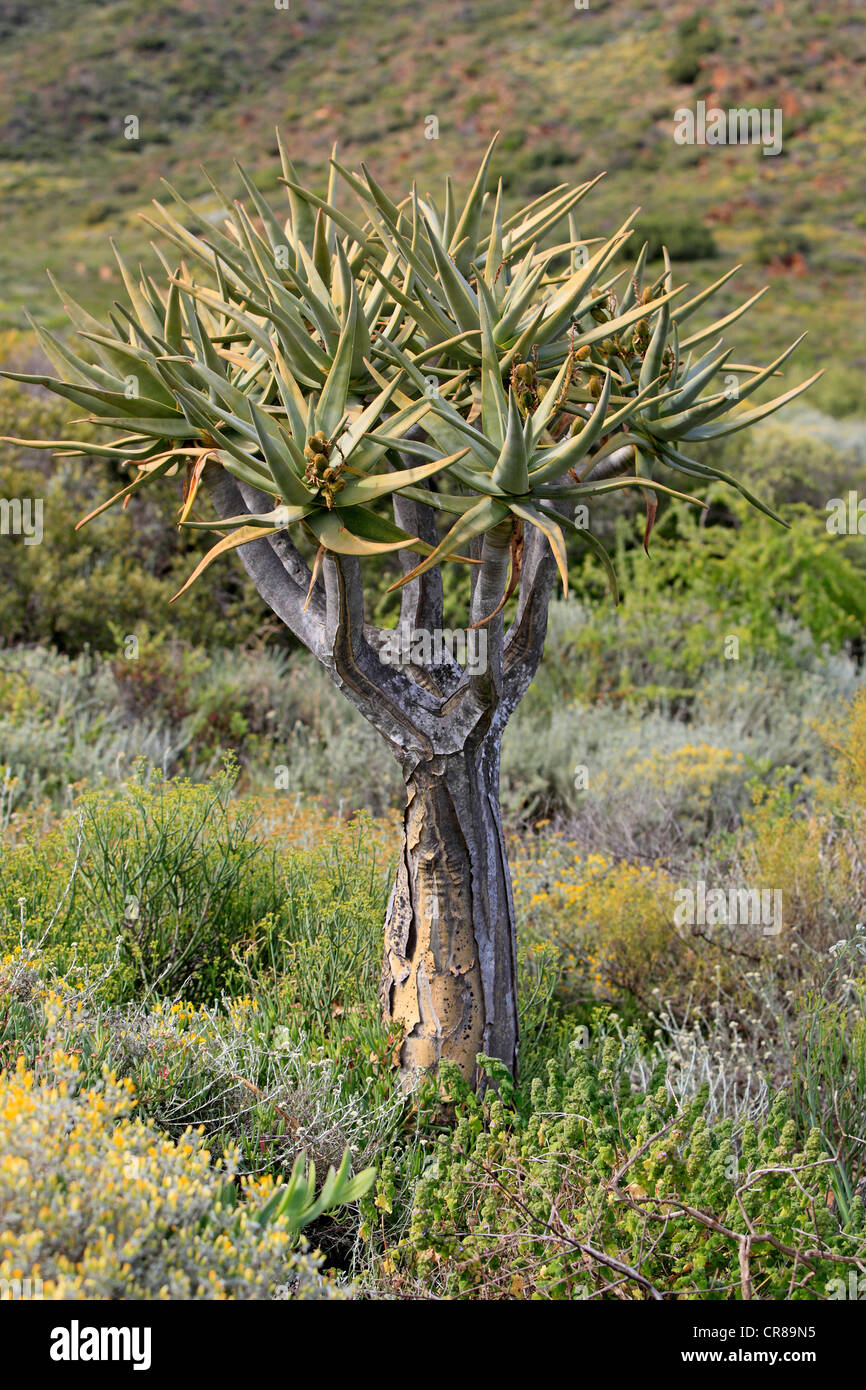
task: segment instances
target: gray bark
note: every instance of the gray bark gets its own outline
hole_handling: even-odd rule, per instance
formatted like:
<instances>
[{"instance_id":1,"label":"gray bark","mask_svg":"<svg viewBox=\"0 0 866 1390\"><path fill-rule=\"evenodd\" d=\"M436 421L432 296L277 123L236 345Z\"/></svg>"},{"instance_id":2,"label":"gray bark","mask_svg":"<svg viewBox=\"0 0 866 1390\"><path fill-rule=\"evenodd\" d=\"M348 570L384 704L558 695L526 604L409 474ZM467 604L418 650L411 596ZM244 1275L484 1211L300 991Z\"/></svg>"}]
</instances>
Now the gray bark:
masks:
<instances>
[{"instance_id":1,"label":"gray bark","mask_svg":"<svg viewBox=\"0 0 866 1390\"><path fill-rule=\"evenodd\" d=\"M479 1053L502 1059L513 1073L517 1066L518 1026L515 927L511 886L499 809L499 741L495 735L468 744L461 753L420 761L407 777L403 845L385 923L385 954L380 994L385 1017L401 1021L406 1031L400 1061L406 1080L436 1068L443 1058L458 1064L465 1080L475 1087L480 1079L475 1059Z\"/></svg>"},{"instance_id":2,"label":"gray bark","mask_svg":"<svg viewBox=\"0 0 866 1390\"><path fill-rule=\"evenodd\" d=\"M328 554L306 609L311 571L286 533L240 546L238 555L255 587L274 613L316 657L332 681L385 739L402 769L406 792L403 847L387 915L381 996L385 1017L405 1028L400 1062L406 1080L446 1059L455 1061L470 1084L478 1083L476 1056L481 1052L500 1059L513 1071L517 1065L518 1025L514 911L499 805L500 747L506 722L535 675L542 654L555 567L541 532L527 527L516 619L507 633L501 611L487 623L488 659L486 671L464 671L451 659L427 669L383 664L379 656L379 630L366 623L359 561ZM510 524L485 535L472 589L470 624L488 620L503 596L508 577ZM266 510L267 498L210 464L203 477L216 511L221 518ZM434 571L431 579L405 586L401 615L412 630L435 629L442 624L441 576ZM416 535L430 531L429 509L397 500L397 520Z\"/></svg>"}]
</instances>

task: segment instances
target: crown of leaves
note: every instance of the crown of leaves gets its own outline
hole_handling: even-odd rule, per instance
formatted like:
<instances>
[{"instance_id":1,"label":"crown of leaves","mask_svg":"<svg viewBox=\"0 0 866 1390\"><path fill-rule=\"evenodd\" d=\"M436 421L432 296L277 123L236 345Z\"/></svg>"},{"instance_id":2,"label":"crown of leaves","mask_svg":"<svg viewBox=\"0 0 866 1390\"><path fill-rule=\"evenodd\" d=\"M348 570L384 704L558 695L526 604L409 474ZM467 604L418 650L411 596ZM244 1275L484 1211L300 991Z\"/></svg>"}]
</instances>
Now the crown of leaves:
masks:
<instances>
[{"instance_id":1,"label":"crown of leaves","mask_svg":"<svg viewBox=\"0 0 866 1390\"><path fill-rule=\"evenodd\" d=\"M115 304L104 325L61 293L82 350L33 324L57 377L6 372L11 379L41 385L83 407L112 436L105 442L19 440L67 454L103 455L135 469L133 480L83 519L79 526L159 477L183 470L186 482L179 524L225 533L199 563L184 589L222 552L257 538L301 527L323 553L369 556L405 547L423 558L399 584L465 549L474 538L504 522L534 524L545 534L567 588L564 528L571 528L598 554L615 589L613 566L599 541L564 515L563 505L624 487L641 487L646 499L648 541L660 492L698 501L656 478L659 466L690 478L723 480L763 511L775 515L737 480L684 452L691 443L716 439L764 418L809 387L820 373L763 405L745 411L740 403L776 374L798 343L764 367L732 362L722 334L765 293L691 334L685 327L739 268L688 299L674 281L666 252L662 275L646 285L646 245L629 271L612 271L638 212L609 237L589 242L579 236L576 209L597 181L558 186L506 218L501 185L488 189L494 139L462 204L448 178L440 204L413 189L395 203L364 165L355 174L333 157L324 198L303 185L279 141L288 212L279 218L238 165L250 203L230 200L210 181L225 219L222 230L172 190L175 211L156 202L158 220L147 219L181 254L175 266L155 247L166 277L161 287L142 269L136 277L115 250L128 302ZM190 518L205 468L219 465L272 500L270 509L208 523ZM438 546L427 544L400 529L381 506L397 494L434 506L451 522ZM599 460L632 445L635 470L623 476L587 478ZM713 384L723 371L743 377L736 399ZM340 204L347 190L361 208L353 215Z\"/></svg>"}]
</instances>

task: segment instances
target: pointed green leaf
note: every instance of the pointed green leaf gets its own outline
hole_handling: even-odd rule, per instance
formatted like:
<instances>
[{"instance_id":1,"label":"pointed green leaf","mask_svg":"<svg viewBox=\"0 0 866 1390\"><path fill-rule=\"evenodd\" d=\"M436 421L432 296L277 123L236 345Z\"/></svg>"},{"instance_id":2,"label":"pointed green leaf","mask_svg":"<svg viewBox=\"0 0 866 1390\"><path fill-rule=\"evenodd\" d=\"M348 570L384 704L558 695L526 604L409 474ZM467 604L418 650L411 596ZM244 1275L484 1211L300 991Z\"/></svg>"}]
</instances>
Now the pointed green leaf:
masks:
<instances>
[{"instance_id":1,"label":"pointed green leaf","mask_svg":"<svg viewBox=\"0 0 866 1390\"><path fill-rule=\"evenodd\" d=\"M508 419L506 433L502 448L493 470L492 482L501 491L521 497L528 491L529 485L527 452L522 420L513 389L509 389L508 402Z\"/></svg>"}]
</instances>

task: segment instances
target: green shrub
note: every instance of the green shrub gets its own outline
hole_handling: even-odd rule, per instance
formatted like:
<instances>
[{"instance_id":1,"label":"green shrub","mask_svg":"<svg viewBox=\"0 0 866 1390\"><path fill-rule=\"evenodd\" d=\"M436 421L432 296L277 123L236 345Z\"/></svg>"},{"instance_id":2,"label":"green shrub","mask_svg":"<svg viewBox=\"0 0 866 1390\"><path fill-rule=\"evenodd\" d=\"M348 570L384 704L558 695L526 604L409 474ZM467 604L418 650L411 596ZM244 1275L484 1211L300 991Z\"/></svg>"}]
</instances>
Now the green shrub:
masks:
<instances>
[{"instance_id":1,"label":"green shrub","mask_svg":"<svg viewBox=\"0 0 866 1390\"><path fill-rule=\"evenodd\" d=\"M184 985L193 1000L213 999L238 970L232 953L253 939L256 922L281 906L281 884L273 856L251 832L255 812L249 807L229 807L235 773L232 766L206 784L166 783L158 772L147 773L143 765L122 796L114 792L87 793L61 828L42 838L35 830L4 856L0 870L0 901L3 945L9 950L18 937L23 920L31 940L44 940L51 959L64 971L77 961L80 968L96 971L112 966L110 989L116 999L128 999L139 991L169 995Z\"/></svg>"},{"instance_id":2,"label":"green shrub","mask_svg":"<svg viewBox=\"0 0 866 1390\"><path fill-rule=\"evenodd\" d=\"M640 1043L636 1032L621 1041L601 1014L576 1038L569 1066L550 1065L548 1079L533 1081L528 1115L513 1108L508 1079L496 1063L485 1063L502 1096L480 1102L467 1094L449 1070L447 1083L458 1098L455 1132L442 1138L417 1187L408 1235L385 1248L389 1284L405 1297L424 1288L427 1297L555 1299L676 1297L709 1300L753 1295L762 1299L826 1297L829 1280L845 1267L833 1258L866 1250L866 1224L861 1199L856 1198L846 1224L825 1205L826 1159L817 1131L801 1138L781 1094L760 1127L748 1120L737 1134L730 1120L706 1121L706 1093L679 1107L666 1086L661 1066L646 1089L634 1089L629 1077ZM740 1263L741 1237L752 1231L752 1241Z\"/></svg>"},{"instance_id":3,"label":"green shrub","mask_svg":"<svg viewBox=\"0 0 866 1390\"><path fill-rule=\"evenodd\" d=\"M790 504L803 504L826 520L826 505L829 499L866 482L866 450L861 429L855 424L847 427L841 422L814 409L802 412L783 426L769 422L758 429L752 437L739 443L728 441L726 447L718 449L713 458L725 470L735 464L760 494L788 520ZM863 561L856 546L841 541L841 548L848 562L863 570ZM796 518L807 513L795 513Z\"/></svg>"},{"instance_id":4,"label":"green shrub","mask_svg":"<svg viewBox=\"0 0 866 1390\"><path fill-rule=\"evenodd\" d=\"M237 766L229 759L224 770L203 784L168 780L142 763L122 793L115 789L84 794L59 828L30 825L0 859L0 948L12 949L25 923L28 939L42 942L48 957L62 973L77 965L95 972L112 967L106 990L118 1002L144 996L169 997L181 990L191 1002L208 1002L247 982L252 968L292 980L296 1004L310 1021L324 1019L340 996L374 997L390 871L358 823L351 832L327 836L314 850L279 853L278 838L265 836L268 811L276 811L273 801L231 800Z\"/></svg>"},{"instance_id":5,"label":"green shrub","mask_svg":"<svg viewBox=\"0 0 866 1390\"><path fill-rule=\"evenodd\" d=\"M704 16L697 10L680 21L677 27L678 48L668 67L667 74L671 81L678 84L692 84L698 76L702 65L701 60L705 55L714 51L720 46L723 36L718 26Z\"/></svg>"},{"instance_id":6,"label":"green shrub","mask_svg":"<svg viewBox=\"0 0 866 1390\"><path fill-rule=\"evenodd\" d=\"M792 1104L801 1122L819 1129L826 1149L834 1155L833 1180L835 1199L844 1213L849 1213L857 1190L862 1192L866 1172L862 1139L866 1136L866 975L863 968L866 951L866 924L859 923L853 936L833 945L834 967L820 988L808 991L797 1009L797 1028L792 1079Z\"/></svg>"},{"instance_id":7,"label":"green shrub","mask_svg":"<svg viewBox=\"0 0 866 1390\"><path fill-rule=\"evenodd\" d=\"M279 879L274 862L252 830L255 815L251 808L229 806L236 770L229 764L225 773L198 787L185 782L165 784L158 772L129 783L122 799L110 792L84 795L72 824L80 828L82 843L76 885L75 921L79 937L93 957L99 950L109 959L116 939L120 947L125 997L138 992L170 995L183 987L192 1000L214 999L231 976L233 953L252 939L257 921L280 906Z\"/></svg>"},{"instance_id":8,"label":"green shrub","mask_svg":"<svg viewBox=\"0 0 866 1390\"><path fill-rule=\"evenodd\" d=\"M0 629L4 643L50 643L73 655L86 648L117 653L119 636L139 631L145 613L153 629L170 631L178 638L208 643L243 642L262 625L268 611L246 589L238 572L226 571L219 587L171 610L167 596L182 584L197 546L186 536L172 536L180 497L169 494L139 504L133 499L134 512L116 510L95 520L81 532L74 531L80 519L126 483L128 477L103 459L62 459L55 462L33 451L3 445L0 454L0 498L41 499L43 506L43 538L39 544L26 544L23 536L1 537L4 580L0 595ZM68 437L70 410L4 382L0 392L0 434L27 438Z\"/></svg>"},{"instance_id":9,"label":"green shrub","mask_svg":"<svg viewBox=\"0 0 866 1390\"><path fill-rule=\"evenodd\" d=\"M690 85L694 83L700 73L702 64L700 51L693 44L684 44L677 52L668 66L667 74L672 82L683 85Z\"/></svg>"},{"instance_id":10,"label":"green shrub","mask_svg":"<svg viewBox=\"0 0 866 1390\"><path fill-rule=\"evenodd\" d=\"M789 229L782 229L761 234L755 241L754 248L756 258L763 264L769 264L775 261L790 263L797 257L801 257L807 254L811 248L810 240L801 232Z\"/></svg>"},{"instance_id":11,"label":"green shrub","mask_svg":"<svg viewBox=\"0 0 866 1390\"><path fill-rule=\"evenodd\" d=\"M651 261L661 258L663 247L667 247L672 260L679 261L710 259L717 255L718 251L712 231L696 218L688 217L657 219L650 216L642 216L637 222L629 245L633 242L639 247L645 240L648 244L647 258ZM624 258L630 258L623 252Z\"/></svg>"},{"instance_id":12,"label":"green shrub","mask_svg":"<svg viewBox=\"0 0 866 1390\"><path fill-rule=\"evenodd\" d=\"M826 532L825 518L800 505L785 508L788 531L763 516L743 527L740 505L725 503L725 525L703 526L677 502L663 513L653 533L650 559L633 545L635 528L622 520L617 524L616 561L624 598L623 614L634 601L641 610L645 649L652 656L664 645L672 624L680 628L677 651L687 653L692 672L700 668L699 654L722 644L722 634L739 634L741 648L764 661L775 659L796 668L802 658L791 639L790 618L810 634L816 647L837 651L866 635L866 590L861 560L854 546ZM601 597L604 579L586 559L576 573L576 590L582 596ZM621 652L616 648L599 650L596 671L601 680L621 663ZM684 607L694 614L696 633L683 623Z\"/></svg>"}]
</instances>

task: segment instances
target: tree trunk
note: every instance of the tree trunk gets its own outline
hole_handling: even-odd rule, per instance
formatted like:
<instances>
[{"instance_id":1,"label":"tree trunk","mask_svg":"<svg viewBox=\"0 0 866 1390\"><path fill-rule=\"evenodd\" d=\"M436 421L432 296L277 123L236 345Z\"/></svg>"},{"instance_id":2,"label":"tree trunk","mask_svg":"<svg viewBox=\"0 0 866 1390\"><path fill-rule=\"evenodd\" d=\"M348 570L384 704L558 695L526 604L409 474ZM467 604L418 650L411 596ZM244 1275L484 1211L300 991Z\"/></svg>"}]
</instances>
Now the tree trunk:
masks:
<instances>
[{"instance_id":1,"label":"tree trunk","mask_svg":"<svg viewBox=\"0 0 866 1390\"><path fill-rule=\"evenodd\" d=\"M421 759L405 769L406 799L402 852L386 918L385 951L381 995L385 1017L405 1027L401 1066L405 1082L434 1069L443 1058L457 1063L465 1080L474 1087L480 1079L475 1057L481 1053L501 1059L514 1073L517 1060L518 1028L515 931L512 892L501 822L498 787L501 731L468 743L461 752Z\"/></svg>"},{"instance_id":2,"label":"tree trunk","mask_svg":"<svg viewBox=\"0 0 866 1390\"><path fill-rule=\"evenodd\" d=\"M542 531L528 526L520 567L516 617L505 632L502 609L512 556L512 527L506 523L485 534L473 566L470 626L486 628L487 663L462 668L448 652L428 665L382 661L383 646L389 634L365 622L363 587L358 557L327 553L315 579L291 540L282 534L244 544L237 553L259 592L280 619L316 657L334 684L382 736L402 767L406 790L402 854L387 914L381 996L384 1016L405 1028L400 1060L404 1083L435 1071L441 1060L455 1061L471 1087L483 1080L475 1061L479 1052L502 1061L513 1074L517 1065L518 1025L515 928L511 885L502 831L498 789L501 739L509 718L530 685L541 659L556 568ZM442 573L436 566L402 589L400 627L434 637L443 623ZM253 488L209 464L203 476L219 516L263 513L270 500ZM425 506L395 498L395 516L408 532L435 540L437 532ZM413 569L417 555L400 560Z\"/></svg>"}]
</instances>

